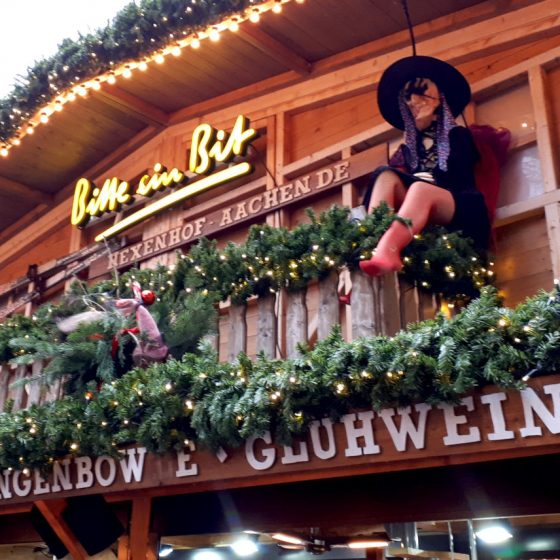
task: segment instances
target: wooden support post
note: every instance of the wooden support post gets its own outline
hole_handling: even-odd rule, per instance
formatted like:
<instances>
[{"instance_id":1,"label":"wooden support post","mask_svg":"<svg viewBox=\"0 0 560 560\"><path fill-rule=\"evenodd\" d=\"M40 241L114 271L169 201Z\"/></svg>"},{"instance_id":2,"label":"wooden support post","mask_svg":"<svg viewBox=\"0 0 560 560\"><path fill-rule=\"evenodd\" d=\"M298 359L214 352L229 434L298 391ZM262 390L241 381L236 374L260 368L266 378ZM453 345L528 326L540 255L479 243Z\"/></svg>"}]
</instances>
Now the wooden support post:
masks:
<instances>
[{"instance_id":1,"label":"wooden support post","mask_svg":"<svg viewBox=\"0 0 560 560\"><path fill-rule=\"evenodd\" d=\"M0 412L3 412L4 410L5 403L8 397L9 383L10 371L9 366L2 364L0 367Z\"/></svg>"},{"instance_id":2,"label":"wooden support post","mask_svg":"<svg viewBox=\"0 0 560 560\"><path fill-rule=\"evenodd\" d=\"M219 333L219 311L220 310L216 309L216 315L214 327L214 330L203 337L204 341L209 343L213 350L219 353L220 336Z\"/></svg>"},{"instance_id":3,"label":"wooden support post","mask_svg":"<svg viewBox=\"0 0 560 560\"><path fill-rule=\"evenodd\" d=\"M560 203L545 205L545 214L549 239L552 268L554 278L560 278Z\"/></svg>"},{"instance_id":4,"label":"wooden support post","mask_svg":"<svg viewBox=\"0 0 560 560\"><path fill-rule=\"evenodd\" d=\"M266 296L258 298L257 303L258 308L257 331L256 349L257 353L263 352L266 357L274 359L276 355L277 333L277 320L275 311L276 297L273 293Z\"/></svg>"},{"instance_id":5,"label":"wooden support post","mask_svg":"<svg viewBox=\"0 0 560 560\"><path fill-rule=\"evenodd\" d=\"M130 546L130 560L147 560L149 547L149 534L151 514L151 497L141 497L132 499L132 510L129 540Z\"/></svg>"},{"instance_id":6,"label":"wooden support post","mask_svg":"<svg viewBox=\"0 0 560 560\"><path fill-rule=\"evenodd\" d=\"M417 288L405 280L399 279L401 310L401 325L403 329L410 323L417 323L420 319L420 301Z\"/></svg>"},{"instance_id":7,"label":"wooden support post","mask_svg":"<svg viewBox=\"0 0 560 560\"><path fill-rule=\"evenodd\" d=\"M84 233L82 229L76 227L72 227L70 235L69 248L69 254L77 251L82 248L85 237ZM71 276L64 282L64 292L67 293L70 291L70 287L75 280L75 277Z\"/></svg>"},{"instance_id":8,"label":"wooden support post","mask_svg":"<svg viewBox=\"0 0 560 560\"><path fill-rule=\"evenodd\" d=\"M379 307L379 317L381 325L381 334L388 336L393 336L397 331L401 329L400 302L399 281L396 273L386 274L379 279L379 291L378 295Z\"/></svg>"},{"instance_id":9,"label":"wooden support post","mask_svg":"<svg viewBox=\"0 0 560 560\"><path fill-rule=\"evenodd\" d=\"M72 556L73 560L87 560L89 557L82 545L75 537L62 517L62 513L66 506L66 500L53 500L45 501L39 500L34 503L53 530Z\"/></svg>"},{"instance_id":10,"label":"wooden support post","mask_svg":"<svg viewBox=\"0 0 560 560\"><path fill-rule=\"evenodd\" d=\"M546 73L542 67L539 66L529 69L529 83L534 112L537 141L539 156L545 192L549 192L558 188L558 184L557 167L555 163L555 151L553 146L552 129L552 121L547 94Z\"/></svg>"},{"instance_id":11,"label":"wooden support post","mask_svg":"<svg viewBox=\"0 0 560 560\"><path fill-rule=\"evenodd\" d=\"M552 130L552 118L547 94L546 71L540 66L529 69L529 82L534 111L538 150L545 192L552 192L558 189L558 163L556 159L557 150L555 149ZM545 206L545 216L550 247L552 270L555 278L560 277L560 212L558 203L553 203Z\"/></svg>"},{"instance_id":12,"label":"wooden support post","mask_svg":"<svg viewBox=\"0 0 560 560\"><path fill-rule=\"evenodd\" d=\"M154 533L150 533L148 539L148 547L147 560L158 560L159 556L159 549L158 551L159 540L158 535Z\"/></svg>"},{"instance_id":13,"label":"wooden support post","mask_svg":"<svg viewBox=\"0 0 560 560\"><path fill-rule=\"evenodd\" d=\"M418 291L418 315L420 321L426 320L434 318L439 309L439 307L434 294L426 293L428 292Z\"/></svg>"},{"instance_id":14,"label":"wooden support post","mask_svg":"<svg viewBox=\"0 0 560 560\"><path fill-rule=\"evenodd\" d=\"M340 323L340 308L337 291L338 285L338 274L333 270L328 276L319 282L319 293L318 322L317 326L318 332L318 339L321 340L328 337L334 325Z\"/></svg>"},{"instance_id":15,"label":"wooden support post","mask_svg":"<svg viewBox=\"0 0 560 560\"><path fill-rule=\"evenodd\" d=\"M286 292L286 352L288 358L294 358L298 356L297 343L307 343L307 332L308 316L306 302L306 290L295 292Z\"/></svg>"},{"instance_id":16,"label":"wooden support post","mask_svg":"<svg viewBox=\"0 0 560 560\"><path fill-rule=\"evenodd\" d=\"M352 295L351 299L352 315L352 340L361 337L374 336L376 333L375 316L376 318L375 305L375 297L372 279L360 270L351 271L352 287Z\"/></svg>"},{"instance_id":17,"label":"wooden support post","mask_svg":"<svg viewBox=\"0 0 560 560\"><path fill-rule=\"evenodd\" d=\"M246 352L247 342L247 333L246 312L247 308L246 304L240 305L231 304L229 310L229 320L230 318L228 341L228 361L232 361L236 359L237 355L241 352Z\"/></svg>"},{"instance_id":18,"label":"wooden support post","mask_svg":"<svg viewBox=\"0 0 560 560\"><path fill-rule=\"evenodd\" d=\"M41 400L41 393L43 389L43 384L37 381L35 382L31 382L28 386L28 399L27 406L30 406L34 404L39 404ZM40 360L33 362L31 369L31 374L33 378L39 376L43 368L43 362Z\"/></svg>"},{"instance_id":19,"label":"wooden support post","mask_svg":"<svg viewBox=\"0 0 560 560\"><path fill-rule=\"evenodd\" d=\"M12 393L13 403L12 411L15 412L24 408L25 395L25 387L22 385L17 386L19 387L14 388ZM27 366L23 365L17 365L16 368L16 372L14 381L18 382L23 380L26 376L27 370Z\"/></svg>"},{"instance_id":20,"label":"wooden support post","mask_svg":"<svg viewBox=\"0 0 560 560\"><path fill-rule=\"evenodd\" d=\"M130 556L130 540L128 535L124 535L119 538L118 543L118 560L129 560Z\"/></svg>"}]
</instances>

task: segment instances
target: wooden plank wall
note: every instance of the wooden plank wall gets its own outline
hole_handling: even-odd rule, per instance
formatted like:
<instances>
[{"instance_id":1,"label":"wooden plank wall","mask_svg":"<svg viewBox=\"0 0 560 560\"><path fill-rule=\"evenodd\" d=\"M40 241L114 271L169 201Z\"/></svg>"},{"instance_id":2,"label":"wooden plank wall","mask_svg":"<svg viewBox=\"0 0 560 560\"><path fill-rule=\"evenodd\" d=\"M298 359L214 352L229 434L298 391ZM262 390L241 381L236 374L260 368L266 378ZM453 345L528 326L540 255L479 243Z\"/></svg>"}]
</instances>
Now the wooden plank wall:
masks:
<instances>
[{"instance_id":1,"label":"wooden plank wall","mask_svg":"<svg viewBox=\"0 0 560 560\"><path fill-rule=\"evenodd\" d=\"M491 49L483 38L483 27L494 28L500 21L489 21L464 30L427 38L422 43L422 53L445 56L448 51L473 85L474 102L467 112L469 122L507 126L514 133L514 144L510 159L504 170L504 185L496 227L496 264L499 286L510 306L542 288L550 289L554 276L560 276L560 222L557 148L560 136L560 102L554 92L560 87L560 37L551 33L540 40L525 40L521 32L524 22L494 38ZM307 81L261 95L250 101L240 100L208 111L203 119L216 127L228 129L239 112L247 114L264 133L261 142L266 151L266 165L278 184L303 172L376 144L399 140L398 136L379 118L374 92L379 73L396 53L383 53L375 58L365 47L347 55L346 65L342 56ZM181 122L178 117L174 124L125 157L95 181L107 176L136 177L158 161L184 169L191 133L201 120L197 118ZM324 199L312 201L318 212L334 202L355 205L359 198L360 184L344 186ZM196 212L196 208L172 211L150 223L138 235L148 237ZM270 224L292 226L306 219L302 207L296 205L271 213L266 219ZM60 241L46 244L40 254L47 260L64 252L64 239L71 240L66 224L52 236ZM256 306L250 303L248 311L248 353L255 354ZM221 309L220 332L220 354L224 358L227 346L228 312L225 304ZM246 233L244 226L216 235L221 246L229 240L241 241ZM310 287L308 298L311 325L316 312L318 299L315 287ZM0 273L0 284L17 274L15 265ZM259 175L270 189L275 185L261 166ZM170 263L174 257L161 257L156 261ZM18 263L29 262L28 255L18 258ZM203 205L212 205L212 197L208 196ZM284 303L280 301L277 307L282 316ZM89 231L80 242L85 244L90 237ZM341 321L349 320L346 309ZM227 205L227 198L218 204Z\"/></svg>"}]
</instances>

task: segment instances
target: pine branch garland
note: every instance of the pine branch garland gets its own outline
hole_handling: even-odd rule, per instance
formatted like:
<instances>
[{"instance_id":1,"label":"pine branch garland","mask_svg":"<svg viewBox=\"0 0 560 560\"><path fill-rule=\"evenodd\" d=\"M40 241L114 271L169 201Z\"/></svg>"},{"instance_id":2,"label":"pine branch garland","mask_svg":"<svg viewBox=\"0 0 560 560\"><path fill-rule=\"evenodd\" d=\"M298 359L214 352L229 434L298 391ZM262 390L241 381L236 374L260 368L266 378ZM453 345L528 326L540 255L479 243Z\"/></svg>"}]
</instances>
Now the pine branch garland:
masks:
<instances>
[{"instance_id":1,"label":"pine branch garland","mask_svg":"<svg viewBox=\"0 0 560 560\"><path fill-rule=\"evenodd\" d=\"M450 320L442 317L416 324L392 337L363 338L350 343L344 342L339 329L295 360L271 360L261 356L254 362L242 353L234 363L219 363L215 351L203 345L197 354L186 354L182 359L155 364L146 369L135 369L104 385L89 398L77 394L52 403L9 414L0 414L0 465L4 468L48 468L53 459L71 453L97 455L117 453L120 446L137 443L157 452L183 448L186 441L196 440L199 447L239 446L248 438L271 430L277 441L287 443L295 435L305 432L312 421L328 416L336 418L354 408L380 408L406 406L422 401L433 404L455 403L468 391L487 384L494 384L504 388L522 388L522 376L559 372L560 365L560 292L541 293L514 309L504 309L495 289L487 287L479 298Z\"/></svg>"}]
</instances>

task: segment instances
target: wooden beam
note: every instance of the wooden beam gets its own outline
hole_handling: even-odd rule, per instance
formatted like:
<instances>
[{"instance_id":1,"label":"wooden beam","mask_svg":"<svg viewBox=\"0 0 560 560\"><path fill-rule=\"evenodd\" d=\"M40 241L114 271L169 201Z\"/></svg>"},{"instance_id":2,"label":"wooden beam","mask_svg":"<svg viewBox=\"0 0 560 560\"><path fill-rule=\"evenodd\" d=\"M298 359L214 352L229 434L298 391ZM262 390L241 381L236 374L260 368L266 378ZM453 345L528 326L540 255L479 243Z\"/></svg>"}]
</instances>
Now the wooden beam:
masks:
<instances>
[{"instance_id":1,"label":"wooden beam","mask_svg":"<svg viewBox=\"0 0 560 560\"><path fill-rule=\"evenodd\" d=\"M130 532L129 538L130 540L130 554L132 560L146 560L149 548L149 534L151 514L151 497L139 497L132 500L132 510Z\"/></svg>"},{"instance_id":2,"label":"wooden beam","mask_svg":"<svg viewBox=\"0 0 560 560\"><path fill-rule=\"evenodd\" d=\"M150 125L158 125L167 126L169 119L169 114L155 106L123 90L117 86L107 84L100 90L95 92L94 96L115 107L128 113L134 117Z\"/></svg>"},{"instance_id":3,"label":"wooden beam","mask_svg":"<svg viewBox=\"0 0 560 560\"><path fill-rule=\"evenodd\" d=\"M556 171L555 153L552 130L553 123L547 95L546 73L542 67L534 67L529 70L529 83L534 112L538 151L542 173L545 192L555 191L558 187L558 179Z\"/></svg>"},{"instance_id":4,"label":"wooden beam","mask_svg":"<svg viewBox=\"0 0 560 560\"><path fill-rule=\"evenodd\" d=\"M496 218L494 227L501 227L543 212L543 208L549 205L560 202L560 190L556 190L510 204L498 208L496 212Z\"/></svg>"},{"instance_id":5,"label":"wooden beam","mask_svg":"<svg viewBox=\"0 0 560 560\"><path fill-rule=\"evenodd\" d=\"M312 68L311 63L262 30L254 26L244 25L238 32L238 36L258 49L262 51L287 68L305 76L309 74Z\"/></svg>"},{"instance_id":6,"label":"wooden beam","mask_svg":"<svg viewBox=\"0 0 560 560\"><path fill-rule=\"evenodd\" d=\"M283 111L291 111L346 95L353 94L373 88L385 68L397 60L410 54L409 41L390 42L392 37L374 41L375 49L368 50L367 55L359 52L343 59L339 54L334 65L325 59L315 64L313 71L307 80L293 80L298 75L291 72L272 78L273 84L267 80L179 110L170 115L170 124L175 125L203 115L210 121L223 120L239 113L246 114L252 119L271 114L281 98ZM557 13L557 0L546 0L504 13L500 12L469 27L467 36L462 27L458 30L456 14L437 19L439 32L432 36L426 31L426 40L418 41L418 50L423 54L442 58L454 64L468 61L505 47L524 43L557 33L560 26L560 17ZM427 28L435 26L432 21ZM495 1L491 5L495 10ZM331 71L340 67L335 73Z\"/></svg>"},{"instance_id":7,"label":"wooden beam","mask_svg":"<svg viewBox=\"0 0 560 560\"><path fill-rule=\"evenodd\" d=\"M75 185L74 180L55 195L54 201L57 205L50 209L45 206L41 212L34 213L33 228L29 231L25 229L30 225L30 216L25 216L9 228L10 232L9 244L3 247L3 252L0 258L0 263L5 264L17 257L27 247L42 239L69 221L71 201L68 197L72 195ZM96 177L145 144L161 132L161 127L148 126L127 142L87 170L83 171L82 175L90 177ZM4 233L1 240L6 240L6 234Z\"/></svg>"},{"instance_id":8,"label":"wooden beam","mask_svg":"<svg viewBox=\"0 0 560 560\"><path fill-rule=\"evenodd\" d=\"M43 516L47 521L53 530L72 556L73 560L85 560L89 557L82 545L78 542L62 517L62 513L66 506L66 500L51 500L47 501L39 500L34 503Z\"/></svg>"},{"instance_id":9,"label":"wooden beam","mask_svg":"<svg viewBox=\"0 0 560 560\"><path fill-rule=\"evenodd\" d=\"M42 192L29 186L5 177L0 176L0 191L1 193L25 199L40 204L51 204L53 200L53 196Z\"/></svg>"},{"instance_id":10,"label":"wooden beam","mask_svg":"<svg viewBox=\"0 0 560 560\"><path fill-rule=\"evenodd\" d=\"M485 78L472 84L472 91L476 100L480 100L481 96L489 91L493 91L498 85L502 88L502 84L508 85L518 77L527 74L530 69L536 67L543 65L547 65L552 63L560 58L560 46L542 53L498 72L494 72Z\"/></svg>"}]
</instances>

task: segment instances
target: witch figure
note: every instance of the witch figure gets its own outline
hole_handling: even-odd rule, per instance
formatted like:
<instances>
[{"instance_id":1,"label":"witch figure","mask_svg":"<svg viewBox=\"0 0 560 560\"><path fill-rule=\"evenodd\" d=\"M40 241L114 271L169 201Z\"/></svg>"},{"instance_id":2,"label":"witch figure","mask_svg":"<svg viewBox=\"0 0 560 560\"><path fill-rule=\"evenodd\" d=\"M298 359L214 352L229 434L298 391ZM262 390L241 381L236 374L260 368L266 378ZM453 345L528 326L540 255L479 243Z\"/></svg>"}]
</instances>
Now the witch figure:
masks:
<instances>
[{"instance_id":1,"label":"witch figure","mask_svg":"<svg viewBox=\"0 0 560 560\"><path fill-rule=\"evenodd\" d=\"M395 220L380 240L372 258L361 262L361 269L373 277L402 269L401 252L408 244L427 224L438 224L472 238L476 247L482 249L487 248L490 232L490 221L485 199L475 184L475 166L479 158L479 153L469 130L454 121L469 102L471 94L469 84L461 73L448 63L432 57L415 55L395 62L382 75L378 90L378 101L381 114L390 124L404 131L404 142L390 160L389 165L377 168L373 173L364 198L364 205L368 211L385 201L403 220Z\"/></svg>"}]
</instances>

